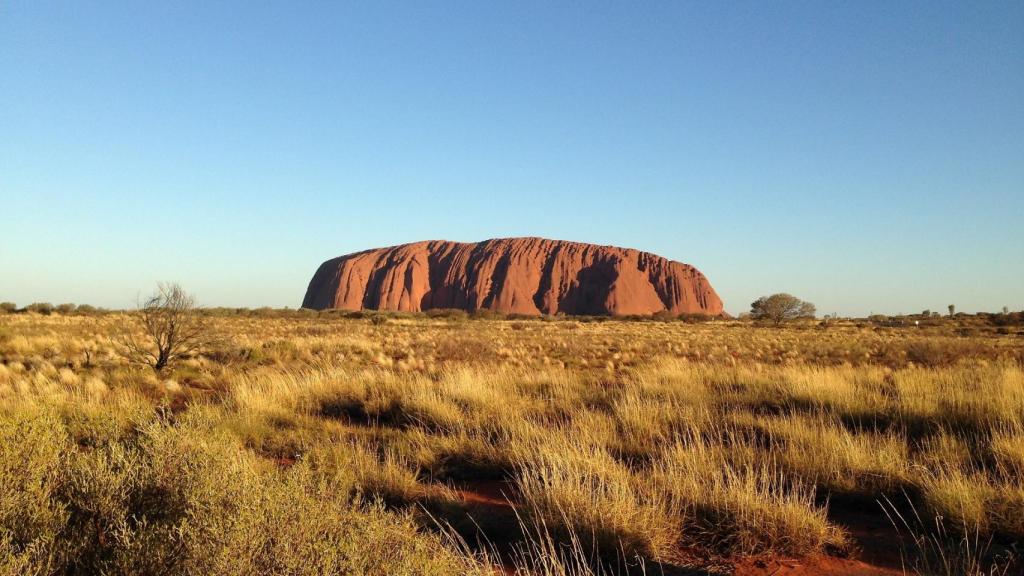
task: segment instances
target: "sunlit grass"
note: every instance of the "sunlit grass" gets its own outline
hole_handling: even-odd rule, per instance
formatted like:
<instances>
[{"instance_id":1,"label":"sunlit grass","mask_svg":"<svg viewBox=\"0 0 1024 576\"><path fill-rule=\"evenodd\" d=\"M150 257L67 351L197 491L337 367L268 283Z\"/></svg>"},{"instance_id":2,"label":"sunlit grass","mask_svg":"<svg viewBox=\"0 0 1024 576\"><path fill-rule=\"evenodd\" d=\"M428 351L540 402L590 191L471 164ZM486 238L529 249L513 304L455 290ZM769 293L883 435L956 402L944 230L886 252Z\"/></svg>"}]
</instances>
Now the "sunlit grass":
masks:
<instances>
[{"instance_id":1,"label":"sunlit grass","mask_svg":"<svg viewBox=\"0 0 1024 576\"><path fill-rule=\"evenodd\" d=\"M467 509L456 490L500 481L527 538L507 562L538 574L615 572L615 566L721 562L745 556L847 553L856 547L829 505L838 498L877 508L876 500L908 498L921 518L941 518L954 543L965 535L1001 546L1024 539L1024 377L1020 339L995 334L959 339L948 332L876 331L861 327L764 329L741 324L697 325L674 322L503 321L395 316L384 322L328 316L305 318L216 318L216 328L229 336L217 350L186 360L160 375L126 364L111 336L125 320L118 314L73 317L20 314L0 318L0 573L112 572L116 573L437 574L492 573L496 552L457 542L438 522L463 522Z\"/></svg>"}]
</instances>

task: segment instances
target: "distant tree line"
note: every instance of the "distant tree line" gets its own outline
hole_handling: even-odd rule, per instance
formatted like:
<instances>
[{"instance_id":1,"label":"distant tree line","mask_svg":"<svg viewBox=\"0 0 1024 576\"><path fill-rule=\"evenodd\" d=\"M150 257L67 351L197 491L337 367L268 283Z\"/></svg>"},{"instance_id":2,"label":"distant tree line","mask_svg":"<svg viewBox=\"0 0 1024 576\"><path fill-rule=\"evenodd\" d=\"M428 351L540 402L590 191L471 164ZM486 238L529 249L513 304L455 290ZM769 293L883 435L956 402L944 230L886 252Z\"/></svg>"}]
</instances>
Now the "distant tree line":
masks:
<instances>
[{"instance_id":1,"label":"distant tree line","mask_svg":"<svg viewBox=\"0 0 1024 576\"><path fill-rule=\"evenodd\" d=\"M420 312L402 312L371 310L344 310L338 309L316 310L303 308L243 307L196 307L196 313L203 316L226 317L234 316L272 318L326 318L367 319L378 322L401 318L412 319L420 318L443 319L452 321L473 320L531 320L548 321L567 319L585 323L610 321L665 322L676 321L690 323L700 323L726 318L699 314L674 314L662 312L651 315L601 316L528 315L498 312L484 309L471 312L459 309L433 309ZM815 318L816 309L814 305L789 294L783 293L762 297L752 303L750 312L740 314L739 319L751 319L776 325L795 320ZM953 304L947 307L948 316L927 308L918 314L883 315L874 314L862 319L879 324L892 325L939 320L945 318L976 318L996 326L1024 324L1024 312L1014 312L1004 305L999 312L968 314L956 312ZM7 314L33 313L43 315L95 315L123 311L83 304L66 303L57 305L46 302L35 302L22 307L8 301L0 303L0 315ZM827 323L839 320L838 314L825 314L822 320Z\"/></svg>"},{"instance_id":2,"label":"distant tree line","mask_svg":"<svg viewBox=\"0 0 1024 576\"><path fill-rule=\"evenodd\" d=\"M46 302L35 302L20 309L14 302L0 302L0 314L33 313L44 315L58 314L63 315L88 315L107 312L108 310L86 304L77 304L67 303L56 305Z\"/></svg>"}]
</instances>

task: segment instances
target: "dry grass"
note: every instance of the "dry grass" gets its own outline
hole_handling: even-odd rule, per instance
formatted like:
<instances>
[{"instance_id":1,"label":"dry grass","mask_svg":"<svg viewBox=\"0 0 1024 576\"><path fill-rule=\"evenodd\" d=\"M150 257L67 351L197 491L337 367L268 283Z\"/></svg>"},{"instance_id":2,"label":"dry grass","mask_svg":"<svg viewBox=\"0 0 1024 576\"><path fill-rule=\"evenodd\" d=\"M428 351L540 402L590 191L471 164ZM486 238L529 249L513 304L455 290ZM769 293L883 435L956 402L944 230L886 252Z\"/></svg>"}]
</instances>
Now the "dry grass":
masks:
<instances>
[{"instance_id":1,"label":"dry grass","mask_svg":"<svg viewBox=\"0 0 1024 576\"><path fill-rule=\"evenodd\" d=\"M852 541L829 511L829 501L909 498L921 518L942 517L948 539L991 542L993 550L1024 538L1024 340L992 331L965 338L941 327L893 330L852 325L766 329L738 323L619 322L467 320L464 316L346 318L339 316L214 318L214 325L231 340L205 356L188 359L161 377L126 364L110 336L125 319L119 314L72 316L22 314L0 316L0 516L0 573L119 572L145 573L404 574L491 573L496 555L467 545L437 523L459 523L466 510L453 486L507 480L525 542L506 561L533 575L606 573L658 563L710 565L749 555L799 556L849 550ZM971 561L982 571L984 554Z\"/></svg>"}]
</instances>

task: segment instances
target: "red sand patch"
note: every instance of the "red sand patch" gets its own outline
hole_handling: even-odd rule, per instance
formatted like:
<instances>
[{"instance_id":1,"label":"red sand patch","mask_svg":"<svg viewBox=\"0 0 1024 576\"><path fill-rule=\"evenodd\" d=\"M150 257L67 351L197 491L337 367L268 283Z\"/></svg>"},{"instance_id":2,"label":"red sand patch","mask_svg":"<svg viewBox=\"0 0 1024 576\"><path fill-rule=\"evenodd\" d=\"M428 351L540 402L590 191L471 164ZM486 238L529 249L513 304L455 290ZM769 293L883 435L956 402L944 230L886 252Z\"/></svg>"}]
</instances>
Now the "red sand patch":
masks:
<instances>
[{"instance_id":1,"label":"red sand patch","mask_svg":"<svg viewBox=\"0 0 1024 576\"><path fill-rule=\"evenodd\" d=\"M816 576L823 575L846 576L901 576L905 573L901 570L870 564L860 560L838 558L827 556L816 556L802 559L761 559L745 561L736 566L735 576Z\"/></svg>"},{"instance_id":2,"label":"red sand patch","mask_svg":"<svg viewBox=\"0 0 1024 576\"><path fill-rule=\"evenodd\" d=\"M460 497L464 503L482 506L494 506L513 509L517 506L511 501L512 488L507 481L479 481L460 487L456 487L455 491Z\"/></svg>"}]
</instances>

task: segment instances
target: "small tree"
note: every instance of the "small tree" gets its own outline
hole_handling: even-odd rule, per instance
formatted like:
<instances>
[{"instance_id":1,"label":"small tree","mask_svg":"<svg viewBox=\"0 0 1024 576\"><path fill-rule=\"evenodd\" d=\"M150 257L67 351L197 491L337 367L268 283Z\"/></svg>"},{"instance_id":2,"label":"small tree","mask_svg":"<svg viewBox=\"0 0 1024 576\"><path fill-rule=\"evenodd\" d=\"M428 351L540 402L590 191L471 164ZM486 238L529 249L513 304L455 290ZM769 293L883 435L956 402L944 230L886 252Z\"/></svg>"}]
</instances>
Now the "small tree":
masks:
<instances>
[{"instance_id":1,"label":"small tree","mask_svg":"<svg viewBox=\"0 0 1024 576\"><path fill-rule=\"evenodd\" d=\"M949 316L954 316L955 312L955 305L951 303L948 307Z\"/></svg>"},{"instance_id":2,"label":"small tree","mask_svg":"<svg viewBox=\"0 0 1024 576\"><path fill-rule=\"evenodd\" d=\"M26 311L40 314L45 315L49 315L54 311L54 307L51 303L45 302L36 302L29 305L25 308Z\"/></svg>"},{"instance_id":3,"label":"small tree","mask_svg":"<svg viewBox=\"0 0 1024 576\"><path fill-rule=\"evenodd\" d=\"M780 325L784 321L799 318L815 316L816 309L813 304L801 300L789 294L780 293L760 298L751 304L751 317L758 319L763 319L771 321L776 325Z\"/></svg>"},{"instance_id":4,"label":"small tree","mask_svg":"<svg viewBox=\"0 0 1024 576\"><path fill-rule=\"evenodd\" d=\"M0 313L14 313L17 309L17 305L12 302L2 302L0 305Z\"/></svg>"},{"instance_id":5,"label":"small tree","mask_svg":"<svg viewBox=\"0 0 1024 576\"><path fill-rule=\"evenodd\" d=\"M180 358L201 352L211 346L214 339L207 322L195 305L194 298L175 283L159 283L157 292L139 304L136 316L143 332L141 337L134 331L126 331L120 338L120 342L127 352L126 356L130 361L150 366L157 372Z\"/></svg>"}]
</instances>

